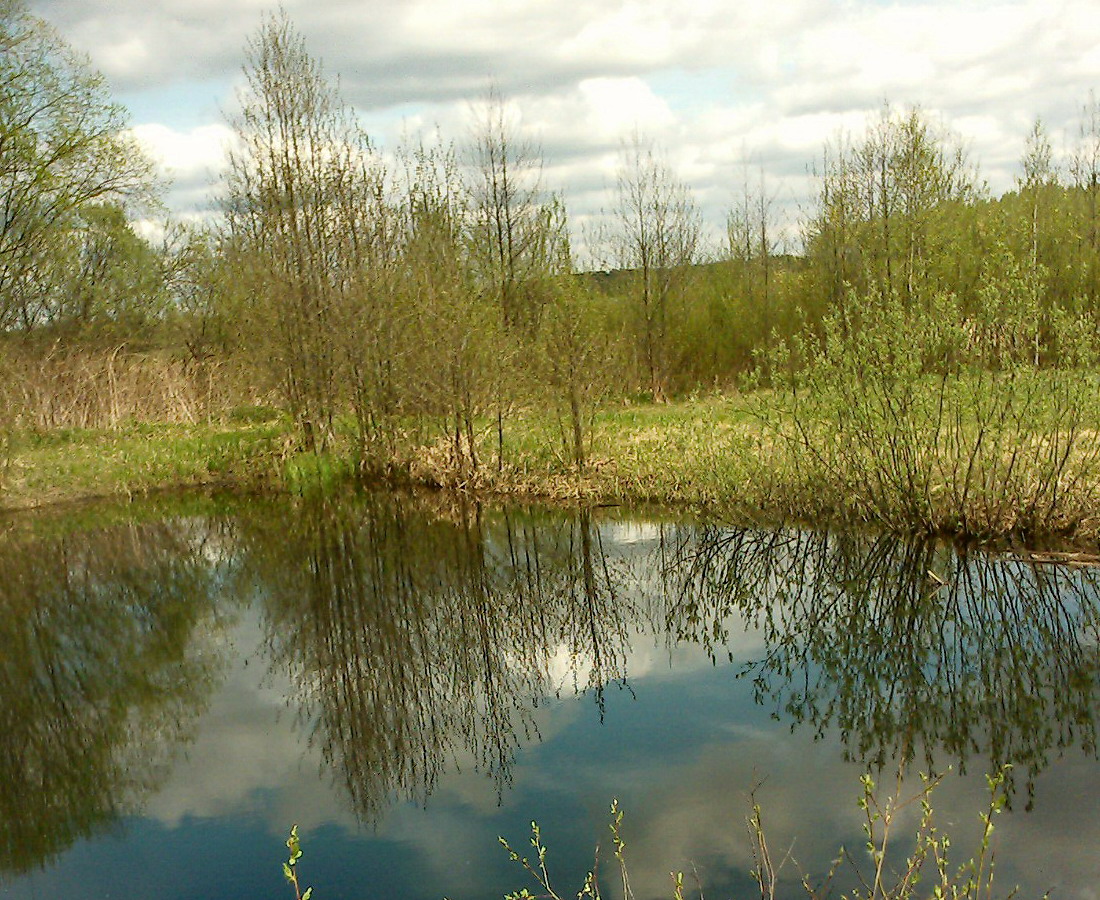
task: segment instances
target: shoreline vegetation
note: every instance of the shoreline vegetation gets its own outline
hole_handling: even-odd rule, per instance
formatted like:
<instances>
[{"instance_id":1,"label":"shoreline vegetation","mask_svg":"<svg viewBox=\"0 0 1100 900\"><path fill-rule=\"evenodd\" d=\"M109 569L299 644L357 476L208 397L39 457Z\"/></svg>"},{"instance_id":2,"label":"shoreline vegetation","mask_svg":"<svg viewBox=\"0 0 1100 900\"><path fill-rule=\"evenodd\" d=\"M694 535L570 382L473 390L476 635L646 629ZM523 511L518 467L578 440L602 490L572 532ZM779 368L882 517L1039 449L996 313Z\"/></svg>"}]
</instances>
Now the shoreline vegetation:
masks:
<instances>
[{"instance_id":1,"label":"shoreline vegetation","mask_svg":"<svg viewBox=\"0 0 1100 900\"><path fill-rule=\"evenodd\" d=\"M302 449L292 423L271 407L247 406L217 421L194 423L126 422L113 426L10 433L0 490L0 511L9 512L100 498L122 498L199 489L270 492L350 490L361 484L422 487L493 497L619 505L648 504L683 507L741 522L799 521L817 525L866 526L899 533L975 539L1090 545L1100 537L1100 452L1095 444L1100 421L1083 419L1086 408L1071 406L1082 392L1100 392L1089 377L1074 377L1062 402L1072 407L1073 420L1050 409L1066 386L1044 376L1040 386L1017 374L1006 376L1013 390L1039 396L1060 429L1054 434L1038 432L1034 421L1009 423L1010 416L997 408L995 425L974 421L965 455L930 452L960 438L923 432L928 408L863 448L854 439L808 444L810 429L794 397L769 390L709 396L659 404L648 402L606 404L592 411L586 425L586 463L579 472L569 448L568 425L537 410L511 413L501 446L492 419L477 423L473 431L478 467L471 467L467 451L457 455L452 435L395 444L392 455L362 467L352 437L340 431L324 452ZM924 402L942 415L944 387L930 386ZM815 433L832 433L831 424L815 406ZM891 456L890 447L903 439L911 456ZM966 387L970 390L989 390L980 380ZM843 416L853 416L854 404L842 405Z\"/></svg>"},{"instance_id":2,"label":"shoreline vegetation","mask_svg":"<svg viewBox=\"0 0 1100 900\"><path fill-rule=\"evenodd\" d=\"M1088 542L1100 536L1100 100L1091 94L1081 110L1079 132L1057 152L1039 119L1023 139L1015 188L993 197L956 133L918 108L885 105L860 134L835 137L812 167L815 194L800 222L784 221L767 180L743 178L721 237L707 228L691 189L656 143L635 132L622 146L609 210L582 235L545 177L542 151L526 134L516 106L494 91L471 107L472 127L463 144L432 134L382 152L284 12L264 16L247 46L228 169L215 190L217 215L201 226L167 222L157 243L142 236L133 222L155 213L159 186L102 79L43 21L12 0L0 4L0 107L11 111L0 147L0 189L10 206L0 226L0 509L24 508L78 498L210 486L288 490L369 480L602 503L688 504L733 517L864 524L902 533Z\"/></svg>"},{"instance_id":3,"label":"shoreline vegetation","mask_svg":"<svg viewBox=\"0 0 1100 900\"><path fill-rule=\"evenodd\" d=\"M995 821L1008 805L1004 785L1010 766L986 775L989 803L976 816L982 827L972 855L958 864L952 831L958 831L958 824L944 832L938 824L931 797L945 776L920 773L917 779L906 779L903 765L899 770L891 793L879 787L870 773L860 777L862 792L858 805L863 814L862 832L866 840L859 852L840 845L828 872L805 872L794 855L794 838L781 856L771 848L755 786L747 797L749 810L745 823L753 864L749 874L763 900L775 900L777 895L803 896L809 900L823 900L833 895L834 881L852 884L841 896L857 900L915 900L919 897L993 899L996 870ZM601 845L597 842L593 863L576 894L579 900L603 900L603 880L620 887L623 900L635 900L623 833L624 813L615 799L610 806L610 858L601 859ZM527 887L506 893L503 900L562 900L570 893L559 893L547 864L547 847L537 821L531 821L531 838L517 850L503 835L497 840L512 861L523 871L536 893ZM695 870L686 887L684 871L669 871L669 894L672 900L695 896L704 899L706 887ZM915 821L917 826L904 836L898 832ZM600 872L601 861L611 870L610 878ZM1014 887L1003 896L1013 898L1019 889ZM289 872L285 877L297 887Z\"/></svg>"},{"instance_id":4,"label":"shoreline vegetation","mask_svg":"<svg viewBox=\"0 0 1100 900\"><path fill-rule=\"evenodd\" d=\"M1033 340L997 348L995 354L966 327L956 298L945 294L923 307L896 298L853 297L844 309L825 314L818 333L807 331L779 344L741 379L743 389L667 401L591 398L583 406L556 404L530 384L513 392L507 408L486 403L458 415L395 415L369 440L354 409L330 411L322 441L285 410L276 391L261 395L246 375L220 363L203 367L172 359L170 352L127 353L117 347L53 355L16 348L0 362L0 407L8 411L8 426L0 431L0 509L24 508L95 496L123 496L194 487L303 491L368 482L593 503L686 505L737 521L798 521L824 525L867 525L895 533L1084 546L1100 538L1100 342L1090 316L1053 311L1042 324L1042 359ZM1001 321L1005 299L1028 295L1025 275L1006 262L983 289Z\"/></svg>"},{"instance_id":5,"label":"shoreline vegetation","mask_svg":"<svg viewBox=\"0 0 1100 900\"><path fill-rule=\"evenodd\" d=\"M870 773L860 777L862 792L858 805L863 817L864 846L857 851L840 845L827 872L806 872L793 854L793 839L781 857L772 850L754 785L747 798L749 810L745 823L753 868L747 873L765 900L792 893L814 900L831 896L835 882L851 885L843 895L858 900L911 900L926 896L938 898L993 898L998 858L994 838L997 817L1007 808L1006 775L1012 766L986 775L989 804L974 816L982 826L971 856L958 863L954 836L960 829L957 822L945 832L937 822L932 796L945 774L906 779L901 766L890 794L878 786ZM605 890L616 887L623 900L635 900L624 832L624 813L616 798L609 806L610 853L597 840L591 868L583 875L577 900L603 900ZM502 835L497 841L531 886L504 893L504 900L562 900L572 892L557 889L558 873L552 874L547 862L548 848L537 820L530 823L530 839L515 847ZM303 853L296 823L285 842L290 856L282 866L283 875L296 900L310 900L313 888L301 889L297 868ZM705 896L706 887L696 869L686 888L684 871L669 871L669 896L674 900ZM1011 899L1019 890L1015 887L1003 895Z\"/></svg>"}]
</instances>

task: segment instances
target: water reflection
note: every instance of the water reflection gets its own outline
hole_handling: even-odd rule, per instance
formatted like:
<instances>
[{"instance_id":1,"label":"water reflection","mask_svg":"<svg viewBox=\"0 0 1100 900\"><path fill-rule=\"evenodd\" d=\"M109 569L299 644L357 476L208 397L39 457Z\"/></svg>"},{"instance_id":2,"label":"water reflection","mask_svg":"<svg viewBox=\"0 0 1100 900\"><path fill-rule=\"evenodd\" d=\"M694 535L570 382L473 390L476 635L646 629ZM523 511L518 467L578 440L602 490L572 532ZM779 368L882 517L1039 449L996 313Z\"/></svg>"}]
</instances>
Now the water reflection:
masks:
<instances>
[{"instance_id":1,"label":"water reflection","mask_svg":"<svg viewBox=\"0 0 1100 900\"><path fill-rule=\"evenodd\" d=\"M176 521L42 535L12 530L0 540L0 785L0 871L23 872L42 865L77 841L109 827L121 814L136 807L165 777L171 757L187 735L215 681L219 666L213 574L203 534Z\"/></svg>"},{"instance_id":2,"label":"water reflection","mask_svg":"<svg viewBox=\"0 0 1100 900\"><path fill-rule=\"evenodd\" d=\"M251 500L234 508L103 527L7 534L0 546L0 867L22 873L111 825L162 785L177 751L190 737L212 692L223 691L224 638L241 604L251 604L242 626L263 648L255 666L236 660L233 705L220 708L238 730L217 749L278 745L280 760L317 756L338 797L319 790L314 774L293 789L378 824L397 800L426 805L450 772L476 770L501 799L529 747L560 727L572 736L547 765L557 790L601 791L608 774L629 767L646 792L681 799L695 790L697 807L762 761L779 767L774 733L739 729L755 699L793 730L817 736L822 752L881 767L907 755L931 766L1015 763L1029 798L1049 760L1069 747L1096 754L1097 576L1092 570L1062 568L876 536L635 522L624 511L488 508L453 498L377 495ZM558 699L584 693L593 724L628 705L631 688L655 702L631 735L596 738L565 717ZM256 670L266 673L265 699L288 705L299 731L278 731L266 716L236 715L257 699ZM187 805L189 787L172 782L178 808L159 825L170 831L222 813ZM207 752L192 776L211 785L240 779L240 772ZM241 808L281 789L263 771L241 788ZM657 658L678 670L660 678L645 668ZM688 834L673 809L654 816ZM279 808L277 831L302 807ZM652 848L655 858L671 841L665 828ZM540 798L528 795L524 817L539 813ZM677 768L672 784L656 785L657 773ZM616 757L617 743L630 744L631 758ZM816 796L807 804L829 805L836 796ZM611 686L627 688L617 708ZM660 716L680 715L665 732ZM289 764L272 779L295 776ZM809 791L817 777L800 770ZM700 822L700 808L682 814Z\"/></svg>"},{"instance_id":3,"label":"water reflection","mask_svg":"<svg viewBox=\"0 0 1100 900\"><path fill-rule=\"evenodd\" d=\"M539 703L565 689L590 693L602 711L606 684L628 684L628 661L639 643L697 644L734 662L732 629L757 631L765 649L756 656L736 659L739 674L752 680L757 702L772 705L776 718L841 738L846 756L878 768L921 753L926 767L1013 762L1030 795L1051 754L1075 745L1091 755L1096 743L1097 577L1094 571L1037 565L984 553L960 554L947 545L878 536L682 525L657 527L643 543L616 541L614 519L510 509L486 510L473 503L375 495L359 501L301 500L291 515L241 522L242 560L268 606L272 665L292 674L303 719L361 818L374 821L397 797L425 803L443 772L469 765L491 777L499 793L509 785L516 750L539 736Z\"/></svg>"},{"instance_id":4,"label":"water reflection","mask_svg":"<svg viewBox=\"0 0 1100 900\"><path fill-rule=\"evenodd\" d=\"M268 605L272 665L290 670L297 685L303 716L362 819L373 820L398 796L424 803L444 770L468 764L491 777L500 792L510 783L512 759L522 743L538 738L538 703L561 690L564 677L577 690L589 690L600 705L605 684L626 679L627 638L639 612L625 595L623 565L607 554L587 511L575 517L489 512L471 504L373 496L353 503L328 500L302 501L287 520L247 523L240 534L251 579L259 585Z\"/></svg>"},{"instance_id":5,"label":"water reflection","mask_svg":"<svg viewBox=\"0 0 1100 900\"><path fill-rule=\"evenodd\" d=\"M1051 753L1076 744L1089 755L1095 752L1097 684L1097 572L980 553L966 554L933 542L905 542L892 537L779 530L770 532L704 527L680 532L673 564L666 569L669 587L677 598L670 621L680 639L697 640L717 651L726 637L723 624L734 610L763 630L767 653L745 664L741 673L752 678L759 702L772 702L777 717L813 727L818 738L836 728L849 756L880 767L897 758L923 753L926 766L964 765L973 756L986 757L993 766L1011 762L1023 772L1029 797Z\"/></svg>"}]
</instances>

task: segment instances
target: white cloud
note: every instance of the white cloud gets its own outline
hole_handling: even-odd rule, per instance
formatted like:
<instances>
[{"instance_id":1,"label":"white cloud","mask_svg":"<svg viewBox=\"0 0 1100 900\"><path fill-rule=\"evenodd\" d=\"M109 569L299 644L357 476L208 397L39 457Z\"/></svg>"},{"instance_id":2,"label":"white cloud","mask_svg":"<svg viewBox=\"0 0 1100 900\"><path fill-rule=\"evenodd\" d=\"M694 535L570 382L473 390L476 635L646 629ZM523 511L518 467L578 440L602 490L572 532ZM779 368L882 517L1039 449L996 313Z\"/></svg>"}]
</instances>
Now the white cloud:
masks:
<instances>
[{"instance_id":1,"label":"white cloud","mask_svg":"<svg viewBox=\"0 0 1100 900\"><path fill-rule=\"evenodd\" d=\"M153 161L166 185L165 203L176 219L187 222L202 223L209 219L214 205L213 195L218 178L225 172L228 164L228 152L234 141L234 132L223 123L213 123L188 129L178 129L159 123L144 123L130 128L130 133ZM163 222L155 225L156 231L163 231Z\"/></svg>"},{"instance_id":2,"label":"white cloud","mask_svg":"<svg viewBox=\"0 0 1100 900\"><path fill-rule=\"evenodd\" d=\"M308 44L386 144L394 146L403 116L412 132L437 124L448 139L468 138L470 105L494 83L518 104L524 128L547 152L546 186L563 191L576 220L610 206L618 146L636 128L662 142L714 226L743 176L743 161L762 168L788 211L807 206L813 189L805 174L827 141L843 129L856 136L887 99L899 106L920 105L958 133L995 191L1009 189L1030 123L1038 115L1047 122L1057 150L1072 139L1081 105L1100 78L1100 8L1091 0L989 0L965 4L936 0L898 4L809 0L763 5L702 0L685 6L668 0L577 0L564 12L546 0L401 0L295 0L284 5ZM49 19L111 79L123 100L140 95L145 106L161 89L175 91L161 118L143 109L144 124L134 130L177 176L173 207L192 210L206 203L200 171L218 173L225 130L212 111L234 105L228 86L239 76L245 41L258 25L267 0L117 0L108 7L79 0L31 0L32 9ZM204 120L180 122L181 91L190 89Z\"/></svg>"},{"instance_id":3,"label":"white cloud","mask_svg":"<svg viewBox=\"0 0 1100 900\"><path fill-rule=\"evenodd\" d=\"M98 50L98 56L102 61L103 68L111 72L140 72L148 69L150 53L148 45L141 38L134 36L122 38L114 42L102 44Z\"/></svg>"},{"instance_id":4,"label":"white cloud","mask_svg":"<svg viewBox=\"0 0 1100 900\"><path fill-rule=\"evenodd\" d=\"M160 123L145 123L132 128L130 132L146 151L169 176L175 178L186 178L207 177L225 170L227 162L227 151L233 140L233 130L220 123L201 126L185 131L179 131Z\"/></svg>"}]
</instances>

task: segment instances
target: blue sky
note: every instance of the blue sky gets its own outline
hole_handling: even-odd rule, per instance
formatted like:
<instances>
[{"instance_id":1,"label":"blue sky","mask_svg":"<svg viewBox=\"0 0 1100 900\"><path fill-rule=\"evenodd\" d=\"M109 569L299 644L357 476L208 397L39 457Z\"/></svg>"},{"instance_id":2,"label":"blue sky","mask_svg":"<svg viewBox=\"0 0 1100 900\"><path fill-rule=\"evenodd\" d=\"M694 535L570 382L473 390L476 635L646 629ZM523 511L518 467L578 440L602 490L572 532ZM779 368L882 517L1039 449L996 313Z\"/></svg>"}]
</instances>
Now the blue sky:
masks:
<instances>
[{"instance_id":1,"label":"blue sky","mask_svg":"<svg viewBox=\"0 0 1100 900\"><path fill-rule=\"evenodd\" d=\"M998 0L886 3L855 0L788 0L769 4L697 0L689 4L652 0L367 0L284 0L284 8L382 147L393 148L402 134L439 127L445 137L461 142L470 134L472 109L495 83L513 106L515 121L545 152L544 186L564 195L576 228L592 222L610 205L621 144L635 129L659 143L678 176L692 187L715 240L745 177L764 175L778 212L793 223L812 202L814 184L808 170L827 142L844 133L856 136L887 100L898 106L918 105L962 142L995 194L1011 188L1026 136L1036 117L1042 117L1063 162L1072 151L1083 105L1100 82L1100 5L1093 0ZM265 0L28 0L31 11L49 21L107 77L117 98L130 108L135 132L174 180L169 204L179 216L201 215L223 162L245 43L273 4Z\"/></svg>"}]
</instances>

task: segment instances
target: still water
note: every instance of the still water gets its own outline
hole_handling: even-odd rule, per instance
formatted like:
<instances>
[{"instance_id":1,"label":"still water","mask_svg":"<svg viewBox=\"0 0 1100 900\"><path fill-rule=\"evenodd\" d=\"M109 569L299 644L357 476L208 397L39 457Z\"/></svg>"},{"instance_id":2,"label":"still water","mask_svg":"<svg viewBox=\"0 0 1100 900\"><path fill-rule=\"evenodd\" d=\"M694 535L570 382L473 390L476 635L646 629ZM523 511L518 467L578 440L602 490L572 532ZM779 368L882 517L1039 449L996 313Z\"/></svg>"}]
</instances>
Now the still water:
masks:
<instances>
[{"instance_id":1,"label":"still water","mask_svg":"<svg viewBox=\"0 0 1100 900\"><path fill-rule=\"evenodd\" d=\"M672 870L713 898L759 896L745 821L754 790L774 858L783 859L781 895L798 896L799 868L820 879L842 844L861 860L860 775L893 782L900 758L911 757L909 772L950 770L934 796L938 826L955 834L958 863L973 850L987 796L984 774L1010 761L1010 809L996 820L997 879L1005 893L1018 882L1023 896L1094 897L1100 872L1100 767L1095 756L1100 572L863 534L747 529L616 509L489 508L441 497L371 494L334 500L197 498L15 518L0 524L0 896L14 898L294 898L280 871L287 830L298 822L304 850L300 874L316 898L487 899L531 884L497 844L500 834L522 849L537 818L559 894L576 895L600 843L608 898L620 896L610 851L608 806L618 797L635 897L672 897ZM900 834L912 833L919 809L902 815Z\"/></svg>"}]
</instances>

